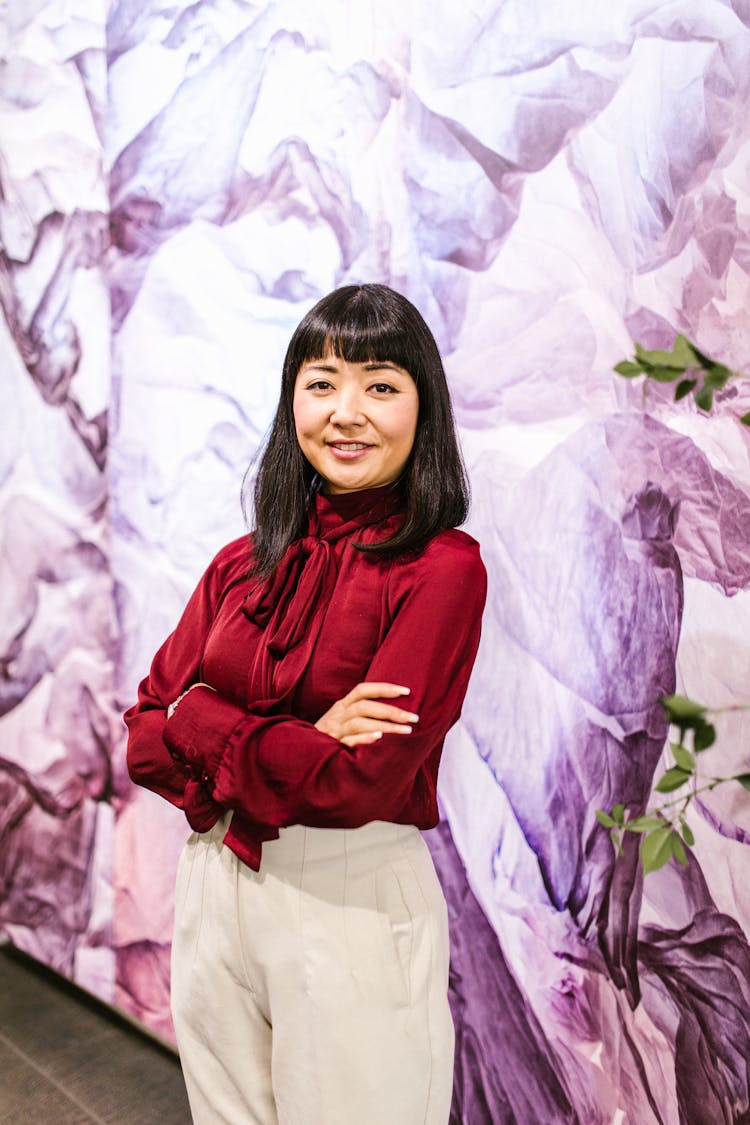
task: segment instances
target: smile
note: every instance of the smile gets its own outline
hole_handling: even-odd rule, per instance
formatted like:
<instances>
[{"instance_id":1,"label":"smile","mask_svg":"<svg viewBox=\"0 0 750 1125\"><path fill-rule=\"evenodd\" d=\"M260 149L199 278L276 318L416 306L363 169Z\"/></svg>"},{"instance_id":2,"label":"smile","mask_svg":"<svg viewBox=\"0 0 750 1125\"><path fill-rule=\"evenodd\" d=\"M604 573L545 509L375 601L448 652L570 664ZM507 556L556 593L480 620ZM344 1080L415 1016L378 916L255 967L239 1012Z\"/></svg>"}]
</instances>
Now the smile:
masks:
<instances>
[{"instance_id":1,"label":"smile","mask_svg":"<svg viewBox=\"0 0 750 1125\"><path fill-rule=\"evenodd\" d=\"M329 449L335 458L339 460L357 460L373 446L365 443L340 441L327 443Z\"/></svg>"}]
</instances>

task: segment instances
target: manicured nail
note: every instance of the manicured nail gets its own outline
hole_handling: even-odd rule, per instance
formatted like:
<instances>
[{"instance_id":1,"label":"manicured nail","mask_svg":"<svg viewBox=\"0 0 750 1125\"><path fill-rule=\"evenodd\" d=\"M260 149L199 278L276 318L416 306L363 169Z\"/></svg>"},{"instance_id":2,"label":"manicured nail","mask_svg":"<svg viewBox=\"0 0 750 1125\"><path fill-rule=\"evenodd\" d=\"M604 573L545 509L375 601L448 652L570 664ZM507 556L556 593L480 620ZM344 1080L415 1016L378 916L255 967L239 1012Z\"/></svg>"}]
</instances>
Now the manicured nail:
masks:
<instances>
[{"instance_id":1,"label":"manicured nail","mask_svg":"<svg viewBox=\"0 0 750 1125\"><path fill-rule=\"evenodd\" d=\"M375 731L377 732L372 732L372 736L373 740L377 740L381 739L383 735L383 731Z\"/></svg>"},{"instance_id":2,"label":"manicured nail","mask_svg":"<svg viewBox=\"0 0 750 1125\"><path fill-rule=\"evenodd\" d=\"M419 722L419 715L412 713L405 713L407 719L412 722Z\"/></svg>"},{"instance_id":3,"label":"manicured nail","mask_svg":"<svg viewBox=\"0 0 750 1125\"><path fill-rule=\"evenodd\" d=\"M407 695L405 694L410 694L410 688L401 686L400 689L400 694Z\"/></svg>"}]
</instances>

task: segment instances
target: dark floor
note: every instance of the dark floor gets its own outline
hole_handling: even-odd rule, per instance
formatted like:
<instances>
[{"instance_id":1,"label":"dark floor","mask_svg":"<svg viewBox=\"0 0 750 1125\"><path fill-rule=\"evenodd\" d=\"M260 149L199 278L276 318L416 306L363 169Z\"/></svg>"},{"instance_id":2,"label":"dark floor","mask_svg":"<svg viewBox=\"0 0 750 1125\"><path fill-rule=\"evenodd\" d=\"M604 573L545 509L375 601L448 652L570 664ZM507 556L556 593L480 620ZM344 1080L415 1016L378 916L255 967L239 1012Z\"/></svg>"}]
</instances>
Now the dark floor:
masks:
<instances>
[{"instance_id":1,"label":"dark floor","mask_svg":"<svg viewBox=\"0 0 750 1125\"><path fill-rule=\"evenodd\" d=\"M74 987L6 945L0 948L0 1125L90 1125L95 1122L110 1125L144 1125L156 1121L164 1125L189 1125L191 1119L177 1057Z\"/></svg>"}]
</instances>

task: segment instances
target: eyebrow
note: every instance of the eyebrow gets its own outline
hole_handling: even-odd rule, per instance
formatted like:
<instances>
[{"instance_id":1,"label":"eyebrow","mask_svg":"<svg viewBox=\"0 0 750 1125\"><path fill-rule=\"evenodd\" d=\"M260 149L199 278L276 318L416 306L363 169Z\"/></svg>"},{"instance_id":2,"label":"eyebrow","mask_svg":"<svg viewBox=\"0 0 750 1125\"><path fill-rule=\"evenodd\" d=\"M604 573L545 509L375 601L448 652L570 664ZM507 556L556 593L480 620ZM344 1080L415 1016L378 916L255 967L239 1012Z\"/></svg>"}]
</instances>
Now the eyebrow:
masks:
<instances>
[{"instance_id":1,"label":"eyebrow","mask_svg":"<svg viewBox=\"0 0 750 1125\"><path fill-rule=\"evenodd\" d=\"M316 370L328 373L336 373L337 368L335 366L321 362L310 362L304 364L302 369L303 371L312 370Z\"/></svg>"},{"instance_id":2,"label":"eyebrow","mask_svg":"<svg viewBox=\"0 0 750 1125\"><path fill-rule=\"evenodd\" d=\"M373 361L362 364L365 371L390 370L398 374L403 370L390 361ZM313 361L303 364L303 370L313 370L335 374L338 369L333 365L320 361Z\"/></svg>"}]
</instances>

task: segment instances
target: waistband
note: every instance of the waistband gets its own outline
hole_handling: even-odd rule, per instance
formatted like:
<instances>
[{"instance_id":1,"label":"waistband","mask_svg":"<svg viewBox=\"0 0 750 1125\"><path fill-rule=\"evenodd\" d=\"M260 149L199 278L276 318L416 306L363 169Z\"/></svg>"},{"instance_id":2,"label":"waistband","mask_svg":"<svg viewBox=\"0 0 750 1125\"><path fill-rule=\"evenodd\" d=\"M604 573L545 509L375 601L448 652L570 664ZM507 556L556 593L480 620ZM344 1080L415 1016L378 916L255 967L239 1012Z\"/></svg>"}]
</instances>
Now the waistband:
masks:
<instances>
[{"instance_id":1,"label":"waistband","mask_svg":"<svg viewBox=\"0 0 750 1125\"><path fill-rule=\"evenodd\" d=\"M302 859L306 865L317 860L328 861L344 857L348 858L363 854L398 852L411 845L422 846L421 833L416 826L375 820L357 828L321 828L296 825L280 829L278 839L264 842L260 870L298 865ZM219 821L214 831L218 839L222 839L231 822L232 812L228 811Z\"/></svg>"}]
</instances>

